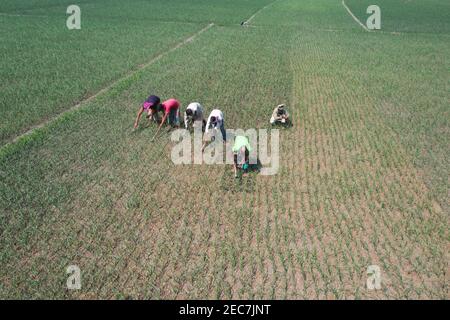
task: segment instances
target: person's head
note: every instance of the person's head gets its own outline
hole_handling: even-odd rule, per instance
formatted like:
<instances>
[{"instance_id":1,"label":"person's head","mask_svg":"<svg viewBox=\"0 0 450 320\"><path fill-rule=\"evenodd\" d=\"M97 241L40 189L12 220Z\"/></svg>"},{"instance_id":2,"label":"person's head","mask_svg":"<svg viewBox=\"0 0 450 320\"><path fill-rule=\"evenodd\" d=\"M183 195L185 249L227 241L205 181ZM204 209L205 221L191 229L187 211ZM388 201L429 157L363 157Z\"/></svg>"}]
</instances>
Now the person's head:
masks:
<instances>
[{"instance_id":1,"label":"person's head","mask_svg":"<svg viewBox=\"0 0 450 320\"><path fill-rule=\"evenodd\" d=\"M150 94L147 99L147 101L158 101L159 103L160 99L158 96L152 94Z\"/></svg>"},{"instance_id":2,"label":"person's head","mask_svg":"<svg viewBox=\"0 0 450 320\"><path fill-rule=\"evenodd\" d=\"M283 104L281 104L277 106L277 113L279 116L284 114L285 112L285 105Z\"/></svg>"},{"instance_id":3,"label":"person's head","mask_svg":"<svg viewBox=\"0 0 450 320\"><path fill-rule=\"evenodd\" d=\"M156 112L155 113L161 112L165 110L164 109L161 103L157 103L159 104L155 104L152 109Z\"/></svg>"},{"instance_id":4,"label":"person's head","mask_svg":"<svg viewBox=\"0 0 450 320\"><path fill-rule=\"evenodd\" d=\"M218 119L214 116L213 115L210 119L211 124L212 126L216 126L218 121Z\"/></svg>"},{"instance_id":5,"label":"person's head","mask_svg":"<svg viewBox=\"0 0 450 320\"><path fill-rule=\"evenodd\" d=\"M152 116L157 114L157 111L153 108L149 108L148 111L148 116Z\"/></svg>"},{"instance_id":6,"label":"person's head","mask_svg":"<svg viewBox=\"0 0 450 320\"><path fill-rule=\"evenodd\" d=\"M193 115L193 110L189 109L186 110L186 114L188 117L192 117Z\"/></svg>"},{"instance_id":7,"label":"person's head","mask_svg":"<svg viewBox=\"0 0 450 320\"><path fill-rule=\"evenodd\" d=\"M162 110L162 107L160 103L155 103L148 109L148 113L154 115L155 115Z\"/></svg>"},{"instance_id":8,"label":"person's head","mask_svg":"<svg viewBox=\"0 0 450 320\"><path fill-rule=\"evenodd\" d=\"M154 95L151 95L144 101L148 104L153 107L154 106L156 106L160 104L160 99L159 97Z\"/></svg>"}]
</instances>

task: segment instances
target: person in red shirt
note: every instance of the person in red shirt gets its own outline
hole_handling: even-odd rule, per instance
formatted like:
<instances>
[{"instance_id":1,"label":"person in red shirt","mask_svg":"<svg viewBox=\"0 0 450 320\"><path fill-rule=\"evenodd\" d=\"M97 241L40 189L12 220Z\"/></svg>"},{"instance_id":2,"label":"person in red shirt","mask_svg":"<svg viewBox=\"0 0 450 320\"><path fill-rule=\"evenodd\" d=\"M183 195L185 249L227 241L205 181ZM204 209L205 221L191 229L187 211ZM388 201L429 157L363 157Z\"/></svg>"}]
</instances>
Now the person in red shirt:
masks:
<instances>
[{"instance_id":1,"label":"person in red shirt","mask_svg":"<svg viewBox=\"0 0 450 320\"><path fill-rule=\"evenodd\" d=\"M181 105L178 100L177 100L173 98L163 102L161 105L161 109L164 113L160 126L158 129L159 130L162 126L166 120L168 120L168 124L172 126L173 127L178 128L180 124L180 107Z\"/></svg>"}]
</instances>

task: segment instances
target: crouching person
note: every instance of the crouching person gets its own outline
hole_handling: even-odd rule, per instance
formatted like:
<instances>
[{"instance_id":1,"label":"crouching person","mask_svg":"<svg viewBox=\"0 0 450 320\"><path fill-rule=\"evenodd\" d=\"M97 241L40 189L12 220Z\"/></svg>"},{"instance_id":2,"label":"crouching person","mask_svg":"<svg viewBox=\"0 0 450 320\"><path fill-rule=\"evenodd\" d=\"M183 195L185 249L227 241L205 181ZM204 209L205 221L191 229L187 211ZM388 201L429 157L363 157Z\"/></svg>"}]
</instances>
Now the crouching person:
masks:
<instances>
[{"instance_id":1,"label":"crouching person","mask_svg":"<svg viewBox=\"0 0 450 320\"><path fill-rule=\"evenodd\" d=\"M252 150L249 141L247 137L239 135L235 137L233 148L232 148L234 164L234 174L236 179L238 176L238 169L241 170L245 174L248 172L250 164L249 161L250 153Z\"/></svg>"},{"instance_id":2,"label":"crouching person","mask_svg":"<svg viewBox=\"0 0 450 320\"><path fill-rule=\"evenodd\" d=\"M185 119L184 117L185 128L188 130L197 126L200 125L202 126L202 131L204 132L205 131L206 123L203 116L203 108L200 103L194 102L189 104L185 112Z\"/></svg>"},{"instance_id":3,"label":"crouching person","mask_svg":"<svg viewBox=\"0 0 450 320\"><path fill-rule=\"evenodd\" d=\"M270 120L270 123L273 125L280 124L284 125L288 125L290 120L289 119L289 115L284 104L279 104L273 111L272 116Z\"/></svg>"},{"instance_id":4,"label":"crouching person","mask_svg":"<svg viewBox=\"0 0 450 320\"><path fill-rule=\"evenodd\" d=\"M167 119L167 123L173 128L179 128L179 116L180 104L178 100L172 98L172 99L165 101L161 104L161 109L163 110L164 114L163 118L157 132L158 132L166 121Z\"/></svg>"},{"instance_id":5,"label":"crouching person","mask_svg":"<svg viewBox=\"0 0 450 320\"><path fill-rule=\"evenodd\" d=\"M143 113L146 112L148 116L146 116L149 120L150 121L154 121L159 122L158 113L160 106L160 99L158 96L152 95L145 100L143 104L139 110L135 121L134 126L135 130L138 127L139 121Z\"/></svg>"},{"instance_id":6,"label":"crouching person","mask_svg":"<svg viewBox=\"0 0 450 320\"><path fill-rule=\"evenodd\" d=\"M207 122L205 132L205 137L210 140L208 141L204 142L202 149L203 152L209 141L211 141L211 142L215 141L215 137L218 132L220 131L221 136L224 143L226 142L226 134L224 122L224 117L223 112L217 109L214 109L210 114Z\"/></svg>"}]
</instances>

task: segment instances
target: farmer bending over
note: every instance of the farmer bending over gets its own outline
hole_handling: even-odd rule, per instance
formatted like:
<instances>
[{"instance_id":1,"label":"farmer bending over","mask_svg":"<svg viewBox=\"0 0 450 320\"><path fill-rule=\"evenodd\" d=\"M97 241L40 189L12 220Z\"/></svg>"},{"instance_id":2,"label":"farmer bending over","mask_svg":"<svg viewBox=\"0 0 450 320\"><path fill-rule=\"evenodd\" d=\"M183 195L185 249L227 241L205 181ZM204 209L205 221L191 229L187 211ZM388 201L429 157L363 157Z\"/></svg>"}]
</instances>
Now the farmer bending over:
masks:
<instances>
[{"instance_id":1,"label":"farmer bending over","mask_svg":"<svg viewBox=\"0 0 450 320\"><path fill-rule=\"evenodd\" d=\"M159 131L165 122L167 120L168 120L168 124L173 128L173 127L178 128L179 126L179 115L180 105L179 101L173 98L166 101L161 104L161 109L163 110L164 114L160 125L158 129L158 131Z\"/></svg>"},{"instance_id":2,"label":"farmer bending over","mask_svg":"<svg viewBox=\"0 0 450 320\"><path fill-rule=\"evenodd\" d=\"M249 155L252 149L251 148L248 138L244 136L236 136L232 150L233 154L234 162L234 170L235 178L239 177L237 175L238 169L241 169L244 173L244 174L248 172L249 166Z\"/></svg>"},{"instance_id":3,"label":"farmer bending over","mask_svg":"<svg viewBox=\"0 0 450 320\"><path fill-rule=\"evenodd\" d=\"M147 114L147 116L146 116L149 120L160 121L157 117L157 113L160 106L160 100L159 96L151 95L144 102L138 112L137 117L134 124L134 128L137 128L138 126L139 121L144 110Z\"/></svg>"},{"instance_id":4,"label":"farmer bending over","mask_svg":"<svg viewBox=\"0 0 450 320\"><path fill-rule=\"evenodd\" d=\"M196 124L202 123L200 124L202 127L202 131L204 131L206 124L206 122L203 117L203 108L200 103L194 102L189 104L185 112L185 117L184 121L185 123L185 127L188 131L190 128L194 128L198 125Z\"/></svg>"},{"instance_id":5,"label":"farmer bending over","mask_svg":"<svg viewBox=\"0 0 450 320\"><path fill-rule=\"evenodd\" d=\"M210 138L211 143L215 140L215 136L219 130L220 130L223 142L226 142L226 133L224 125L224 117L222 111L218 110L219 109L215 109L210 113L206 126L205 133L205 137ZM202 146L202 150L203 152L206 147L208 141L205 141L203 147Z\"/></svg>"}]
</instances>

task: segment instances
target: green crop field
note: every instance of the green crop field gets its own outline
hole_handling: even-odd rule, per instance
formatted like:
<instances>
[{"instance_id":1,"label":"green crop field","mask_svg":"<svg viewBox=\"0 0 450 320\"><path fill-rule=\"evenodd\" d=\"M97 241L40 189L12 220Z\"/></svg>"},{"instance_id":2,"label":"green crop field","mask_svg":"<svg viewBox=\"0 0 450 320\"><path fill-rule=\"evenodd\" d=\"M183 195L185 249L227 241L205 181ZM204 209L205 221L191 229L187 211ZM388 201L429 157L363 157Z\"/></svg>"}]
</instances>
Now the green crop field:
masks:
<instances>
[{"instance_id":1,"label":"green crop field","mask_svg":"<svg viewBox=\"0 0 450 320\"><path fill-rule=\"evenodd\" d=\"M369 1L351 0L129 0L80 0L81 30L66 29L66 7L74 1L4 0L0 5L0 89L0 299L126 299L449 299L449 208L450 30L448 1L380 0L381 30L367 32L355 19L365 24ZM217 107L224 111L226 128L267 129L274 106L286 103L294 126L280 130L279 173L269 177L254 172L235 180L231 165L175 165L170 158L174 144L165 130L152 142L157 126L132 128L137 110L149 93L180 99L183 110L191 101L199 101L208 112ZM81 290L68 290L66 268L77 264L82 274ZM368 266L380 266L381 288L371 291L366 285Z\"/></svg>"}]
</instances>

